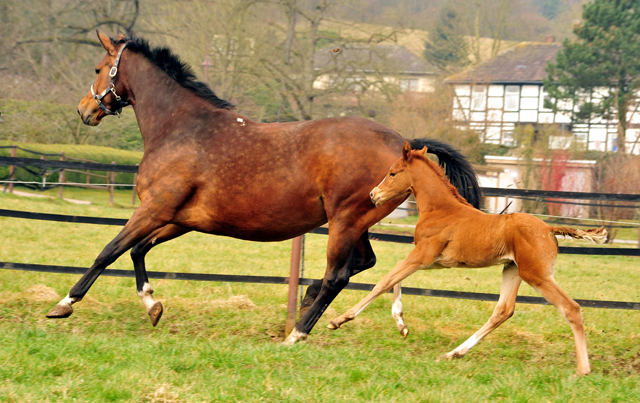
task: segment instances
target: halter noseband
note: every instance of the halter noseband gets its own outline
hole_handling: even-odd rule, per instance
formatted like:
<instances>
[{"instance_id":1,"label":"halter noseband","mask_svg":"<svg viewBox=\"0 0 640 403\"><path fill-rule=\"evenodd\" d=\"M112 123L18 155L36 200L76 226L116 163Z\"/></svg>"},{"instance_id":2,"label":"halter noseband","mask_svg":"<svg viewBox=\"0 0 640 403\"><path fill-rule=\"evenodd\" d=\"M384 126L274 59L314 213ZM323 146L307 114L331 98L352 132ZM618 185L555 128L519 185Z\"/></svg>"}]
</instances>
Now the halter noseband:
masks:
<instances>
[{"instance_id":1,"label":"halter noseband","mask_svg":"<svg viewBox=\"0 0 640 403\"><path fill-rule=\"evenodd\" d=\"M121 97L117 95L115 88L114 79L118 71L118 65L123 51L129 42L125 42L118 52L116 59L113 66L110 70L109 74L110 78L110 82L106 89L99 94L96 94L93 83L91 86L91 91L93 98L96 102L99 108L104 111L108 115L116 115L119 117L123 107L128 106L129 103L121 100ZM102 103L102 99L110 92L114 95L115 99L119 104L119 108L115 111L110 110Z\"/></svg>"}]
</instances>

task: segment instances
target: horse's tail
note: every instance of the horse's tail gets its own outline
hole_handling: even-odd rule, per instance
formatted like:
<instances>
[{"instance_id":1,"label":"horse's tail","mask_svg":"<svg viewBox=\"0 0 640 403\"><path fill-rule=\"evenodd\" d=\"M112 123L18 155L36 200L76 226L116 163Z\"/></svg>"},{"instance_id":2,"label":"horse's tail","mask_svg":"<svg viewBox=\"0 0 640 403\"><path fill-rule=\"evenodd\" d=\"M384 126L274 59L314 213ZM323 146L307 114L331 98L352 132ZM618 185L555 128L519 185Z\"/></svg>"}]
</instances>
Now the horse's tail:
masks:
<instances>
[{"instance_id":1,"label":"horse's tail","mask_svg":"<svg viewBox=\"0 0 640 403\"><path fill-rule=\"evenodd\" d=\"M564 227L550 227L552 234L557 235L568 236L575 239L582 239L598 244L603 244L607 239L608 233L604 226L596 229L591 229L585 230L575 229Z\"/></svg>"},{"instance_id":2,"label":"horse's tail","mask_svg":"<svg viewBox=\"0 0 640 403\"><path fill-rule=\"evenodd\" d=\"M444 168L449 181L457 188L461 196L465 198L473 207L479 208L482 195L474 169L464 156L451 146L438 140L426 139L407 140L413 149L421 149L426 146L429 153L435 154L438 157L440 166Z\"/></svg>"}]
</instances>

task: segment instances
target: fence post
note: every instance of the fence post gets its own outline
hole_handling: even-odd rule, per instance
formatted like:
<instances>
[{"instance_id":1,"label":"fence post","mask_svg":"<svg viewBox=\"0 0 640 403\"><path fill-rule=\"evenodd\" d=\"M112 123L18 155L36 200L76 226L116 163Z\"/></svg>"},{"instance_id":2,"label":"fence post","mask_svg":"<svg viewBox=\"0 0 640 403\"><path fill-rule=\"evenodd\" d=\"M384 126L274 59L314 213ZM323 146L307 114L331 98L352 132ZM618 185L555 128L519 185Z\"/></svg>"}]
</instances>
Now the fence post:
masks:
<instances>
[{"instance_id":1,"label":"fence post","mask_svg":"<svg viewBox=\"0 0 640 403\"><path fill-rule=\"evenodd\" d=\"M639 218L638 235L638 244L637 246L640 250L640 215L639 213ZM640 210L639 208L639 212L640 214Z\"/></svg>"},{"instance_id":2,"label":"fence post","mask_svg":"<svg viewBox=\"0 0 640 403\"><path fill-rule=\"evenodd\" d=\"M115 172L111 171L106 173L107 180L110 196L110 204L112 205L114 202L114 190L115 186L113 185L115 182ZM117 163L114 161L112 161L111 165L115 165Z\"/></svg>"},{"instance_id":3,"label":"fence post","mask_svg":"<svg viewBox=\"0 0 640 403\"><path fill-rule=\"evenodd\" d=\"M137 183L138 173L134 173L133 184L132 189L132 206L135 206L137 194ZM139 167L139 164L137 164L135 165Z\"/></svg>"},{"instance_id":4,"label":"fence post","mask_svg":"<svg viewBox=\"0 0 640 403\"><path fill-rule=\"evenodd\" d=\"M298 236L292 240L292 245L291 264L289 280L287 311L287 317L285 325L285 335L290 334L294 327L296 322L297 310L297 298L299 282L300 263L301 259L302 236Z\"/></svg>"},{"instance_id":5,"label":"fence post","mask_svg":"<svg viewBox=\"0 0 640 403\"><path fill-rule=\"evenodd\" d=\"M60 199L63 199L63 183L65 183L65 173L64 168L61 168L59 174L59 188L58 195ZM60 161L66 161L66 160L64 152L61 152Z\"/></svg>"},{"instance_id":6,"label":"fence post","mask_svg":"<svg viewBox=\"0 0 640 403\"><path fill-rule=\"evenodd\" d=\"M42 170L43 174L42 191L44 192L46 189L47 169L46 167ZM44 161L46 161L46 158L43 154L40 159Z\"/></svg>"},{"instance_id":7,"label":"fence post","mask_svg":"<svg viewBox=\"0 0 640 403\"><path fill-rule=\"evenodd\" d=\"M11 164L10 168L10 172L9 179L11 181L15 180L15 172L16 166ZM12 146L11 151L11 157L15 158L17 149L16 146ZM9 193L13 193L13 186L14 188L13 182L9 182Z\"/></svg>"}]
</instances>

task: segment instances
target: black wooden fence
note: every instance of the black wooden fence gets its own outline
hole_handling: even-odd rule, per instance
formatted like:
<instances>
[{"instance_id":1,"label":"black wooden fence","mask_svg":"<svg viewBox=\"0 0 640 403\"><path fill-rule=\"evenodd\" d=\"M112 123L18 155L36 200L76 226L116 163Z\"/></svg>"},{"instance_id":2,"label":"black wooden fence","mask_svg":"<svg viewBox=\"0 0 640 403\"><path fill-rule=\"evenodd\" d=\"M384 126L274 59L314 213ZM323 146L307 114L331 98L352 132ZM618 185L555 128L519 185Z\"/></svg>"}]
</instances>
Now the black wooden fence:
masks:
<instances>
[{"instance_id":1,"label":"black wooden fence","mask_svg":"<svg viewBox=\"0 0 640 403\"><path fill-rule=\"evenodd\" d=\"M534 197L539 198L558 198L634 202L640 203L640 195L572 192L559 192L513 189L483 188L484 196ZM227 282L289 284L289 277L234 275L206 274L200 273L148 272L149 278L162 279ZM24 158L0 157L0 165L30 165L42 167L89 169L124 172L137 172L137 166L102 164L62 161L50 161ZM0 216L6 217L76 223L123 226L128 220L124 219L77 216L29 212L0 209ZM403 287L403 294L450 298L489 301L498 301L499 295L495 294ZM568 254L625 256L640 257L640 248L568 247L559 247L559 253ZM88 269L79 267L30 264L10 262L0 262L0 269L72 274L83 274ZM640 302L609 301L576 299L578 303L584 307L615 309L640 310ZM379 233L370 233L371 240L402 243L413 243L413 237ZM517 296L517 303L548 304L542 297ZM133 277L134 273L130 271L107 269L102 274L108 276ZM356 290L371 291L375 285L350 282L346 288ZM328 228L320 227L310 233L328 235ZM302 278L298 280L301 285L310 285L314 279Z\"/></svg>"}]
</instances>

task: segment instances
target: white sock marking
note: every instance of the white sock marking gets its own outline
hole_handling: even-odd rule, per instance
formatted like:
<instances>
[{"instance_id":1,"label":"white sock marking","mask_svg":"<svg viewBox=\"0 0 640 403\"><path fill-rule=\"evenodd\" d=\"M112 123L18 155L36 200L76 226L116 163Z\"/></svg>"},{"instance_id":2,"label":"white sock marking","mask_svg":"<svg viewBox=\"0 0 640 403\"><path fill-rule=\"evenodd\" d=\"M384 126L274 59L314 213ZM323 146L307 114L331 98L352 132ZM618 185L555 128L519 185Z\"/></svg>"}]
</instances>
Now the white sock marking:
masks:
<instances>
[{"instance_id":1,"label":"white sock marking","mask_svg":"<svg viewBox=\"0 0 640 403\"><path fill-rule=\"evenodd\" d=\"M152 296L153 292L154 292L150 284L148 283L144 283L142 292L138 292L138 295L141 299L147 310L148 311L149 311L155 302Z\"/></svg>"}]
</instances>

